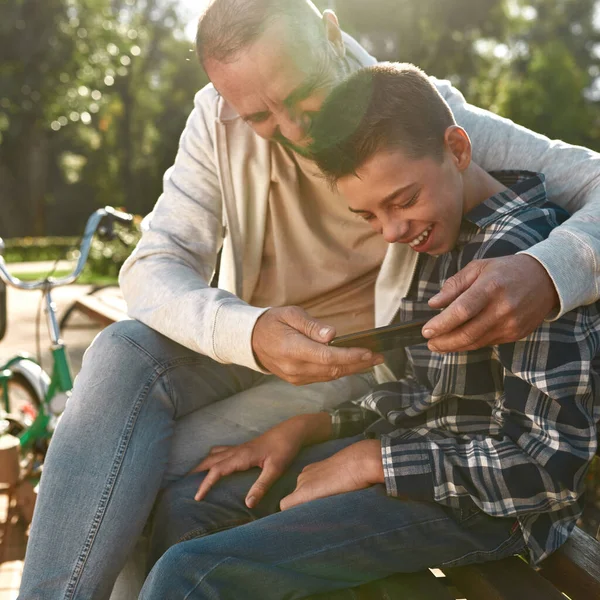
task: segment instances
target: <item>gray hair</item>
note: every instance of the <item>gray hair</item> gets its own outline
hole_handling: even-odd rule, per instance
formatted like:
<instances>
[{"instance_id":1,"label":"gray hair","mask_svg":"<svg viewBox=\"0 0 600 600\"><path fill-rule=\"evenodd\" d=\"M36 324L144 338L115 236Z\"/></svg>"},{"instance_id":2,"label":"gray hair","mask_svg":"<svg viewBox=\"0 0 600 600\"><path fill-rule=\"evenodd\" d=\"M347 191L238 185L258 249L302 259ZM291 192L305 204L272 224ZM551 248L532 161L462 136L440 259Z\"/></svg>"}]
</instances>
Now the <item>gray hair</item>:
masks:
<instances>
[{"instance_id":1,"label":"gray hair","mask_svg":"<svg viewBox=\"0 0 600 600\"><path fill-rule=\"evenodd\" d=\"M199 20L196 38L196 52L201 64L210 58L223 63L233 61L242 50L258 39L269 26L283 19L291 28L291 38L298 42L311 39L321 24L321 14L311 0L212 0Z\"/></svg>"}]
</instances>

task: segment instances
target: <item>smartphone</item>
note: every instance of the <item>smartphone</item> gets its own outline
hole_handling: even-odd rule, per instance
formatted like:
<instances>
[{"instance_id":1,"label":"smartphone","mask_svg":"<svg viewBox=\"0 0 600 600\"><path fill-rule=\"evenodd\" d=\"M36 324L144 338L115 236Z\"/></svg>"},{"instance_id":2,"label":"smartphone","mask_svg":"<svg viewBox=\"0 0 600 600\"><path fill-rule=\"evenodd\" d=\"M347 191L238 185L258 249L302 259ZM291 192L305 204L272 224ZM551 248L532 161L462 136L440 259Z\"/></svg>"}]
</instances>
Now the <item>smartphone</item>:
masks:
<instances>
[{"instance_id":1,"label":"smartphone","mask_svg":"<svg viewBox=\"0 0 600 600\"><path fill-rule=\"evenodd\" d=\"M381 352L397 348L415 345L427 342L427 339L422 335L421 330L428 320L414 320L357 332L337 337L332 340L328 345L336 347L352 347L369 349L375 352Z\"/></svg>"}]
</instances>

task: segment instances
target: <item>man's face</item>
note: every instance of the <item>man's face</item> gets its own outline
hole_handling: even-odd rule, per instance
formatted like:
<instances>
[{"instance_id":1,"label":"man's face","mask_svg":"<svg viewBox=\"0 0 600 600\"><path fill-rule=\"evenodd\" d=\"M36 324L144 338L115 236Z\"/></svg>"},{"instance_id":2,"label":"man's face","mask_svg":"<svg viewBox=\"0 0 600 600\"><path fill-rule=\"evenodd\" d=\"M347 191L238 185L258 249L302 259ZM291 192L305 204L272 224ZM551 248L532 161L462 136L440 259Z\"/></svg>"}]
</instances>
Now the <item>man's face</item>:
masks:
<instances>
[{"instance_id":1,"label":"man's face","mask_svg":"<svg viewBox=\"0 0 600 600\"><path fill-rule=\"evenodd\" d=\"M310 143L309 130L315 114L319 111L324 100L335 84L343 76L343 64L332 48L321 45L299 49L289 42L290 30L284 23L277 23L270 26L257 41L240 53L233 62L225 63L209 59L205 63L206 71L217 90L230 103L246 122L259 136L280 142L301 153Z\"/></svg>"},{"instance_id":2,"label":"man's face","mask_svg":"<svg viewBox=\"0 0 600 600\"><path fill-rule=\"evenodd\" d=\"M357 175L346 175L338 181L338 188L348 201L350 210L369 222L374 230L382 234L386 242L409 244L415 251L438 255L448 252L456 245L464 209L464 195L463 180L450 152L446 151L442 162L430 157L419 159L409 159L403 151L395 149L377 152L357 170Z\"/></svg>"}]
</instances>

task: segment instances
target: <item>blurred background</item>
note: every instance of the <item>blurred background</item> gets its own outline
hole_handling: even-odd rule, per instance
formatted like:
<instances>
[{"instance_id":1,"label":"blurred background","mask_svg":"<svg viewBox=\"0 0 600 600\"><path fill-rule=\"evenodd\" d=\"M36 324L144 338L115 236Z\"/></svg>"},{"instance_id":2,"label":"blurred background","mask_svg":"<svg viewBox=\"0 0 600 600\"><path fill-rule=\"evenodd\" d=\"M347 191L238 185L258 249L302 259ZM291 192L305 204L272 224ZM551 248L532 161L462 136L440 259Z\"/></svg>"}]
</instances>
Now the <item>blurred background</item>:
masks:
<instances>
[{"instance_id":1,"label":"blurred background","mask_svg":"<svg viewBox=\"0 0 600 600\"><path fill-rule=\"evenodd\" d=\"M190 111L194 93L207 82L192 50L195 20L206 0L5 0L0 5L0 235L6 238L29 236L73 236L80 232L86 217L95 207L111 204L141 215L149 212L159 195L163 171L172 163L183 126ZM335 8L342 25L379 59L413 61L432 75L450 79L465 95L469 102L489 109L544 134L600 150L600 14L596 0L316 0L320 8Z\"/></svg>"}]
</instances>

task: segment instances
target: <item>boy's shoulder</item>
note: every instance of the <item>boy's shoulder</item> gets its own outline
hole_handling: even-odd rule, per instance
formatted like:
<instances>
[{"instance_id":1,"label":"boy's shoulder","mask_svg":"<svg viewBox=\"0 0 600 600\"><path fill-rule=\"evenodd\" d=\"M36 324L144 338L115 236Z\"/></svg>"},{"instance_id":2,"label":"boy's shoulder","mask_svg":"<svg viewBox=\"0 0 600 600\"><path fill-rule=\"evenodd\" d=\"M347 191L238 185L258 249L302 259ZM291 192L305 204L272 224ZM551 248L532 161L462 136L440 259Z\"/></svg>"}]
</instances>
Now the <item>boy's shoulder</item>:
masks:
<instances>
[{"instance_id":1,"label":"boy's shoulder","mask_svg":"<svg viewBox=\"0 0 600 600\"><path fill-rule=\"evenodd\" d=\"M500 171L490 173L505 185L508 189L491 197L465 215L461 236L461 267L473 260L511 255L527 249L547 238L552 231L571 216L562 208L548 201L545 186L545 179L542 174L525 171Z\"/></svg>"}]
</instances>

